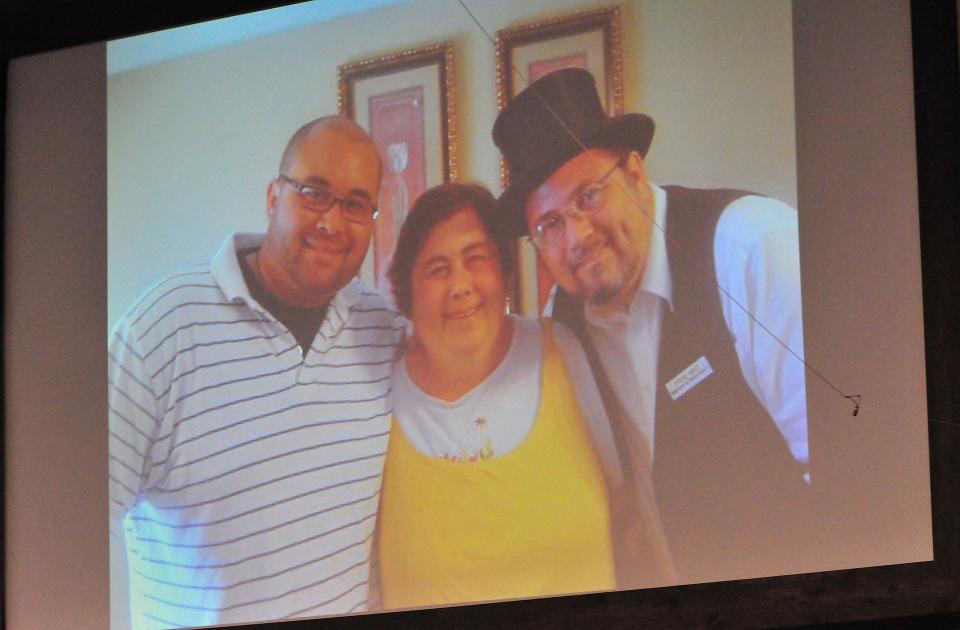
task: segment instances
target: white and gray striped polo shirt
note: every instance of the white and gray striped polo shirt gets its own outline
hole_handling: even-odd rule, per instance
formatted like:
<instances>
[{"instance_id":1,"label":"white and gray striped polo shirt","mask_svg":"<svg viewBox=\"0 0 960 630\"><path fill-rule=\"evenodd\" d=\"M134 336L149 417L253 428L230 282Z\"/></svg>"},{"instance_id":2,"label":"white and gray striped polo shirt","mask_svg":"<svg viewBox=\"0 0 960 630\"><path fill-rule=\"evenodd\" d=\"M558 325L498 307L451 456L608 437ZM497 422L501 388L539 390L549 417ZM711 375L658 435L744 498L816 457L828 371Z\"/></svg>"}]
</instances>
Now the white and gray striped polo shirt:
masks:
<instances>
[{"instance_id":1,"label":"white and gray striped polo shirt","mask_svg":"<svg viewBox=\"0 0 960 630\"><path fill-rule=\"evenodd\" d=\"M173 276L153 286L116 326L109 343L110 510L112 532L125 532L133 622L137 628L203 625L363 611L368 593L370 552L389 430L389 379L403 325L395 310L356 279L335 296L311 348L304 354L291 334L249 296L236 256L236 250L258 245L261 235L239 234L228 239L209 266Z\"/></svg>"}]
</instances>

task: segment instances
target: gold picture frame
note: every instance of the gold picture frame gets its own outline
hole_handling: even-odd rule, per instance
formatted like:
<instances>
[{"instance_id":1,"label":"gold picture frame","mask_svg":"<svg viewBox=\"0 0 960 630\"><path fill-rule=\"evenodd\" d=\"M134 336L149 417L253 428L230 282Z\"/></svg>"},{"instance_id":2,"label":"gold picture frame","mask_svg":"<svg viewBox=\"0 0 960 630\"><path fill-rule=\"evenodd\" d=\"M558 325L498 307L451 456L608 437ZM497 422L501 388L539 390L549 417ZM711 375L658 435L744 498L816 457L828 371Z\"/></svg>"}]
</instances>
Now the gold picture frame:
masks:
<instances>
[{"instance_id":1,"label":"gold picture frame","mask_svg":"<svg viewBox=\"0 0 960 630\"><path fill-rule=\"evenodd\" d=\"M384 291L389 290L385 277L402 221L415 199L426 189L457 178L457 142L453 42L446 41L368 58L338 66L338 111L355 121L369 133L381 154L384 175L378 204L380 214L373 236L373 255L366 258L359 276Z\"/></svg>"},{"instance_id":2,"label":"gold picture frame","mask_svg":"<svg viewBox=\"0 0 960 630\"><path fill-rule=\"evenodd\" d=\"M502 111L514 96L530 82L551 71L566 67L583 67L594 75L603 106L609 115L622 115L624 108L623 66L620 27L620 9L614 6L511 27L496 32L497 110ZM518 244L517 271L513 284L513 307L523 315L535 315L541 312L550 292L550 283L538 263L532 245L523 240ZM509 183L509 169L501 158L500 165L500 183L504 190Z\"/></svg>"}]
</instances>

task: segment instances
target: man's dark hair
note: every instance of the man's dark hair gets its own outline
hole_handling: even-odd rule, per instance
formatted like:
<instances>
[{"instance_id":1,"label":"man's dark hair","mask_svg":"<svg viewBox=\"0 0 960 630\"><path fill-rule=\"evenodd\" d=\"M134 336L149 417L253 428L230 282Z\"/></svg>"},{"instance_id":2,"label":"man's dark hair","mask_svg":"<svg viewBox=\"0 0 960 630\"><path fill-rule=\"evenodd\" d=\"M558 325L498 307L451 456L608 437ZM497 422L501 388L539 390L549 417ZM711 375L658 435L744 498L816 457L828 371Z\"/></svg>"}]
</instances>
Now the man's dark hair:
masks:
<instances>
[{"instance_id":1,"label":"man's dark hair","mask_svg":"<svg viewBox=\"0 0 960 630\"><path fill-rule=\"evenodd\" d=\"M427 190L417 199L402 226L388 274L393 288L394 297L397 307L408 318L412 309L412 275L416 259L433 229L439 224L463 209L473 209L477 214L491 240L495 243L505 283L510 288L515 267L514 241L504 223L498 220L495 210L495 199L487 188L478 183L446 183Z\"/></svg>"}]
</instances>

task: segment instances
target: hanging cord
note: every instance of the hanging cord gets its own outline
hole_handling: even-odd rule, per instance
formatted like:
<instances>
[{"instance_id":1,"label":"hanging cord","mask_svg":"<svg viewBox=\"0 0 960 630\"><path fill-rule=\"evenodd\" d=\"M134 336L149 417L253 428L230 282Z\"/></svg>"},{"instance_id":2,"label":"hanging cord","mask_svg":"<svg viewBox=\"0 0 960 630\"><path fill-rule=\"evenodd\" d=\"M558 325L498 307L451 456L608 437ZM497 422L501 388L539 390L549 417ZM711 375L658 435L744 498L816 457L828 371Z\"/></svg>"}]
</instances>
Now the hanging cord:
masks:
<instances>
[{"instance_id":1,"label":"hanging cord","mask_svg":"<svg viewBox=\"0 0 960 630\"><path fill-rule=\"evenodd\" d=\"M713 278L713 285L755 324L802 364L804 368L832 389L840 396L850 401L853 406L851 415L858 416L863 396L856 394L847 394L816 368L808 363L758 319L739 301ZM680 242L669 236L664 228L642 206L619 181L612 180L619 189L651 224L662 233L669 247L685 256L691 255ZM531 91L560 126L585 153L588 149L582 141L567 125L534 87ZM489 41L496 47L496 40L479 21L462 0L458 0L460 5ZM510 60L510 70L523 81L524 86L531 88L527 76ZM594 158L594 162L598 172L602 172L603 165Z\"/></svg>"}]
</instances>

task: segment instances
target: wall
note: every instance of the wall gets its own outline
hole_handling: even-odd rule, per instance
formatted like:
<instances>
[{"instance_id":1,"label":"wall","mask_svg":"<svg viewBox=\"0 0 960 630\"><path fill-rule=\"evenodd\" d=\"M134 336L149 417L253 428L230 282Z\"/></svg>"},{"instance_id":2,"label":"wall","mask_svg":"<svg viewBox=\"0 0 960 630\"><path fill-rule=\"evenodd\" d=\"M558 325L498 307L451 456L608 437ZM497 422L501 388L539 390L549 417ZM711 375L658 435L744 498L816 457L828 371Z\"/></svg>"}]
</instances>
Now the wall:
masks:
<instances>
[{"instance_id":1,"label":"wall","mask_svg":"<svg viewBox=\"0 0 960 630\"><path fill-rule=\"evenodd\" d=\"M337 110L337 64L446 39L455 40L461 178L478 180L498 190L499 157L489 135L496 112L496 80L494 46L458 3L447 0L425 0L257 39L108 78L108 323L109 327L151 282L187 264L207 260L230 231L263 229L266 189L288 136L303 122ZM657 121L657 131L648 161L651 177L658 182L744 187L769 194L796 205L791 9L788 2L746 1L709 2L687 1L621 3L626 111L646 111ZM473 0L468 5L487 32L606 5L592 2Z\"/></svg>"}]
</instances>

